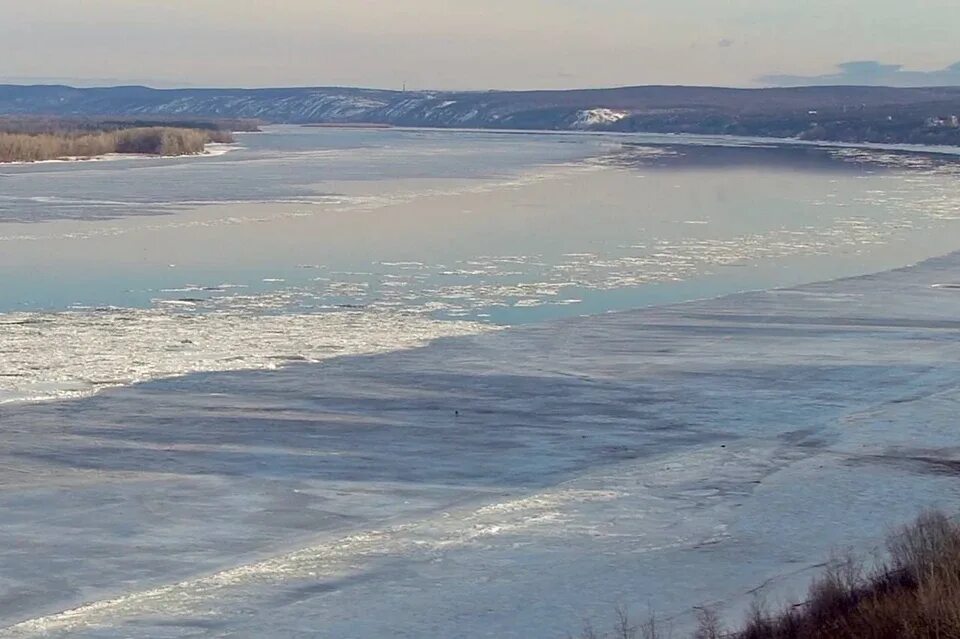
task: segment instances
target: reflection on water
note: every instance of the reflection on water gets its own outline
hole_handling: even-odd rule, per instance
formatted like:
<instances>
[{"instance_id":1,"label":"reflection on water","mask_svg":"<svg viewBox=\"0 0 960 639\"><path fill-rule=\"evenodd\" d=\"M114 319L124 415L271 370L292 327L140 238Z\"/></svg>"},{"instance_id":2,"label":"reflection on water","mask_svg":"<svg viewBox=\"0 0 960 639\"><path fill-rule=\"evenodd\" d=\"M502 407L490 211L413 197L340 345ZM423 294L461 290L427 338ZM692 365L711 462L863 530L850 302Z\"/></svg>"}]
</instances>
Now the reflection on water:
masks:
<instances>
[{"instance_id":1,"label":"reflection on water","mask_svg":"<svg viewBox=\"0 0 960 639\"><path fill-rule=\"evenodd\" d=\"M393 130L317 129L298 127L276 127L263 134L237 134L240 149L218 157L159 158L96 162L0 166L0 221L32 222L65 219L91 220L170 213L203 204L258 202L310 203L323 200L323 190L315 186L330 181L376 181L424 178L470 178L504 176L533 164L582 159L607 143L560 144L548 137L529 137L520 144L510 137L481 133L463 133L454 138L442 132Z\"/></svg>"},{"instance_id":2,"label":"reflection on water","mask_svg":"<svg viewBox=\"0 0 960 639\"><path fill-rule=\"evenodd\" d=\"M934 155L776 145L652 143L598 136L511 135L433 131L302 129L286 127L241 138L245 148L220 157L5 167L0 202L0 323L0 351L22 355L8 359L0 381L0 400L65 396L107 385L192 371L267 367L292 358L318 359L333 354L407 347L430 337L483 330L483 325L513 324L638 307L888 269L956 249L951 231L960 201L957 164Z\"/></svg>"}]
</instances>

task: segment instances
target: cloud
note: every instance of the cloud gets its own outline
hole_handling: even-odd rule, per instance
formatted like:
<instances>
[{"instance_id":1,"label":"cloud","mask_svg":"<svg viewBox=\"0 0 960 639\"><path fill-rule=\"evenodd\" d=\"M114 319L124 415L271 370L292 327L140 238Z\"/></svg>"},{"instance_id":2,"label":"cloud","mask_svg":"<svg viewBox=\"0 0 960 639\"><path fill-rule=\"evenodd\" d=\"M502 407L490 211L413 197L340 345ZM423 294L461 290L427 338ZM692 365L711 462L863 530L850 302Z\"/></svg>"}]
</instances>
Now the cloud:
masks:
<instances>
[{"instance_id":1,"label":"cloud","mask_svg":"<svg viewBox=\"0 0 960 639\"><path fill-rule=\"evenodd\" d=\"M837 64L837 73L809 76L777 74L760 76L757 80L762 84L777 86L838 85L873 85L907 87L940 86L960 86L960 61L943 69L931 71L920 71L906 70L900 64L886 64L876 61L855 61Z\"/></svg>"}]
</instances>

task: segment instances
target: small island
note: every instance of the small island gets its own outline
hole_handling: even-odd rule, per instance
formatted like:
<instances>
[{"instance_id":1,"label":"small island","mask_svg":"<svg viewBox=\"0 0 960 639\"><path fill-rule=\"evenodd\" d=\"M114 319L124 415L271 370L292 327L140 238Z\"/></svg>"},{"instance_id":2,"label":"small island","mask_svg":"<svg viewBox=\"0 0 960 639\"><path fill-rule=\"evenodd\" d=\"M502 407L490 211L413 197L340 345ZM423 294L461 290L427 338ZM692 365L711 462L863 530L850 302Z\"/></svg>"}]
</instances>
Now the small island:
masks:
<instances>
[{"instance_id":1,"label":"small island","mask_svg":"<svg viewBox=\"0 0 960 639\"><path fill-rule=\"evenodd\" d=\"M84 160L115 154L158 156L174 156L197 155L204 153L210 143L228 144L234 142L233 131L258 131L256 123L229 120L188 122L157 120L116 119L108 120L41 118L0 118L0 163L24 163L57 160Z\"/></svg>"}]
</instances>

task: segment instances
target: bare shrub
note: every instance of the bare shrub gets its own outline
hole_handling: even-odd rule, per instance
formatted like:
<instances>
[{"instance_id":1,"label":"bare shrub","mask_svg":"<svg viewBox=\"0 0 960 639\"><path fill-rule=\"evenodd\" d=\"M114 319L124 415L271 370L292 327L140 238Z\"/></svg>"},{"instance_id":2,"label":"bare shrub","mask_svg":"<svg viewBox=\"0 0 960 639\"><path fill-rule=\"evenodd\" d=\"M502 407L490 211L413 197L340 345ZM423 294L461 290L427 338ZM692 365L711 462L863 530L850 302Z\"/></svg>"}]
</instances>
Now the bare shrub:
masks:
<instances>
[{"instance_id":1,"label":"bare shrub","mask_svg":"<svg viewBox=\"0 0 960 639\"><path fill-rule=\"evenodd\" d=\"M725 635L720 619L719 615L715 609L711 608L700 608L697 612L697 618L698 626L693 639L722 639Z\"/></svg>"},{"instance_id":2,"label":"bare shrub","mask_svg":"<svg viewBox=\"0 0 960 639\"><path fill-rule=\"evenodd\" d=\"M660 623L652 612L645 622L634 623L626 609L622 606L616 606L615 611L615 624L612 631L599 634L589 622L585 624L579 639L669 639L672 635L667 627Z\"/></svg>"},{"instance_id":3,"label":"bare shrub","mask_svg":"<svg viewBox=\"0 0 960 639\"><path fill-rule=\"evenodd\" d=\"M657 619L655 615L651 612L646 622L640 624L637 629L639 635L639 639L669 639L672 633L661 623Z\"/></svg>"},{"instance_id":4,"label":"bare shrub","mask_svg":"<svg viewBox=\"0 0 960 639\"><path fill-rule=\"evenodd\" d=\"M43 133L0 132L0 162L30 162L71 158L88 158L113 153L141 154L166 156L200 154L210 142L233 142L232 135L227 131L198 128L147 127L143 128L122 128L114 130L92 132L67 130Z\"/></svg>"},{"instance_id":5,"label":"bare shrub","mask_svg":"<svg viewBox=\"0 0 960 639\"><path fill-rule=\"evenodd\" d=\"M922 514L913 523L894 532L887 540L887 553L875 559L871 567L853 554L834 556L810 587L806 601L771 613L761 599L754 600L741 630L727 632L722 628L718 614L713 609L700 609L694 639L960 639L960 525L943 514L931 511ZM613 634L598 634L591 629L581 639L663 639L666 635L653 615L644 623L634 625L623 608L618 608Z\"/></svg>"},{"instance_id":6,"label":"bare shrub","mask_svg":"<svg viewBox=\"0 0 960 639\"><path fill-rule=\"evenodd\" d=\"M926 512L912 524L891 535L888 540L888 560L869 573L865 571L862 562L851 556L832 560L821 577L811 585L808 602L772 616L756 610L751 613L743 630L729 636L734 639L960 639L960 526L939 512Z\"/></svg>"},{"instance_id":7,"label":"bare shrub","mask_svg":"<svg viewBox=\"0 0 960 639\"><path fill-rule=\"evenodd\" d=\"M616 609L617 622L614 632L615 639L636 639L637 633L637 628L632 625L628 613L624 607L618 606Z\"/></svg>"},{"instance_id":8,"label":"bare shrub","mask_svg":"<svg viewBox=\"0 0 960 639\"><path fill-rule=\"evenodd\" d=\"M890 536L886 545L895 570L902 571L919 582L932 573L941 571L945 566L945 559L960 559L960 532L957 525L940 512L926 512L920 516L914 524L903 528Z\"/></svg>"}]
</instances>

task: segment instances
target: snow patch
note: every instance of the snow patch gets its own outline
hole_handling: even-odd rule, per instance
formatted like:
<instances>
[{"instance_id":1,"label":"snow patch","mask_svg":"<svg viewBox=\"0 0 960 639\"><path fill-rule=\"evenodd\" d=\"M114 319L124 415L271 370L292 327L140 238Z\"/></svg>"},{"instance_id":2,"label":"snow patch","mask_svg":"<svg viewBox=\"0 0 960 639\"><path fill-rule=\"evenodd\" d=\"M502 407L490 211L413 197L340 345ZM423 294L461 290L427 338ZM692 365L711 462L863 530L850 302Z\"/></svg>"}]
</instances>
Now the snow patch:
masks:
<instances>
[{"instance_id":1,"label":"snow patch","mask_svg":"<svg viewBox=\"0 0 960 639\"><path fill-rule=\"evenodd\" d=\"M628 116L630 112L613 110L606 108L596 108L592 109L579 111L575 120L571 126L576 129L588 129L597 126L613 124L622 120Z\"/></svg>"}]
</instances>

